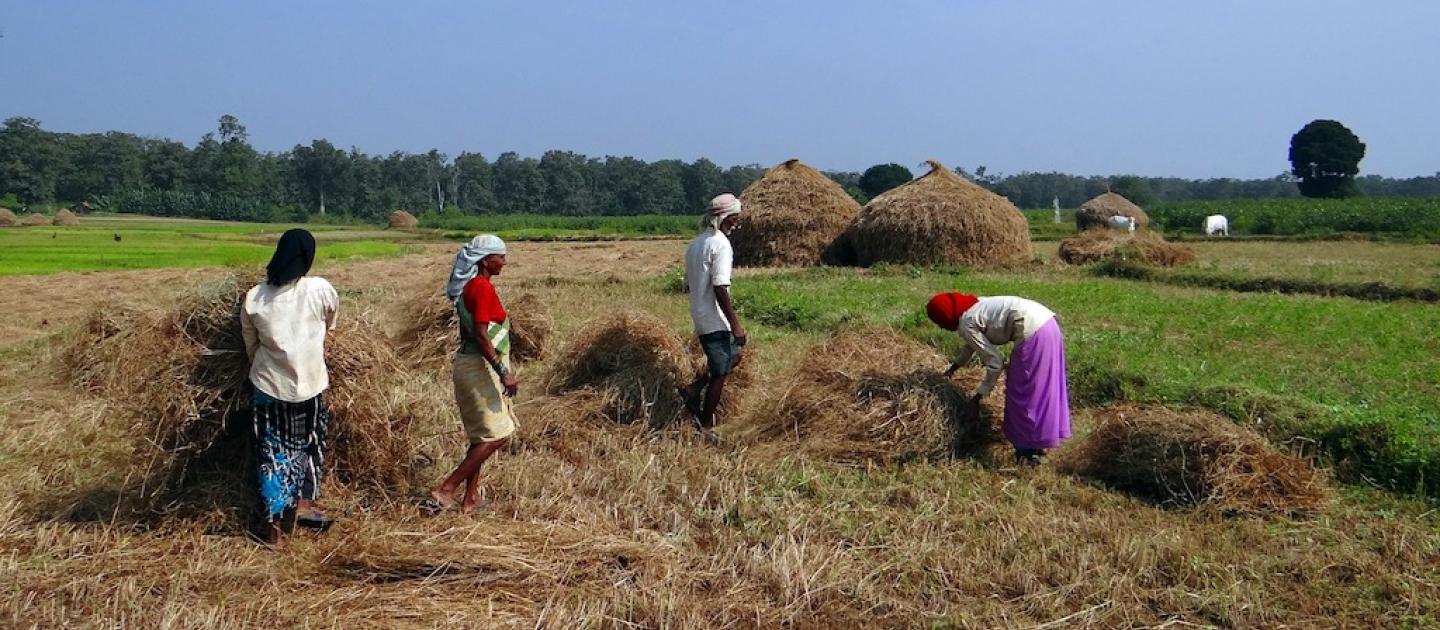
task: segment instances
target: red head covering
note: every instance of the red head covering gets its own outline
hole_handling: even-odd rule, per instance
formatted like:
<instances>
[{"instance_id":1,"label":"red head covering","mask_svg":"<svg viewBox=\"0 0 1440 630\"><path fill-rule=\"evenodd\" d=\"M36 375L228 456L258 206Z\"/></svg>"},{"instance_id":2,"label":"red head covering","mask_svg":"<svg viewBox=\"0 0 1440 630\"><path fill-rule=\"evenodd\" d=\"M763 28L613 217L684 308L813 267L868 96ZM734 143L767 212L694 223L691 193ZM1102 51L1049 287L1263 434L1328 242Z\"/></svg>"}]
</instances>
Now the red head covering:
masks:
<instances>
[{"instance_id":1,"label":"red head covering","mask_svg":"<svg viewBox=\"0 0 1440 630\"><path fill-rule=\"evenodd\" d=\"M957 330L961 315L967 310L978 302L978 297L974 295L955 292L937 294L931 298L926 307L927 314L934 323L947 330Z\"/></svg>"}]
</instances>

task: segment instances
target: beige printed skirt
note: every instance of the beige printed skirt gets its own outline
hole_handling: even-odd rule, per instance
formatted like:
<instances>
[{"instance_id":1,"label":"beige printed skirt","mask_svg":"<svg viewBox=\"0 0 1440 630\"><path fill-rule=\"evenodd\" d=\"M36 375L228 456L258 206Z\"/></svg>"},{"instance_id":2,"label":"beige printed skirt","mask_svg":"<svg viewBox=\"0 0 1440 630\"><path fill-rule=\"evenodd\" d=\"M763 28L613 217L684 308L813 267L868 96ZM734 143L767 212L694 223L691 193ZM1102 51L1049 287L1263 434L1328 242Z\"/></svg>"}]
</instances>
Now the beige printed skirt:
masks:
<instances>
[{"instance_id":1,"label":"beige printed skirt","mask_svg":"<svg viewBox=\"0 0 1440 630\"><path fill-rule=\"evenodd\" d=\"M463 425L470 443L476 444L504 439L513 434L518 425L514 415L510 399L505 396L501 380L480 353L456 353L453 364L453 383ZM502 360L508 367L508 355L502 355Z\"/></svg>"}]
</instances>

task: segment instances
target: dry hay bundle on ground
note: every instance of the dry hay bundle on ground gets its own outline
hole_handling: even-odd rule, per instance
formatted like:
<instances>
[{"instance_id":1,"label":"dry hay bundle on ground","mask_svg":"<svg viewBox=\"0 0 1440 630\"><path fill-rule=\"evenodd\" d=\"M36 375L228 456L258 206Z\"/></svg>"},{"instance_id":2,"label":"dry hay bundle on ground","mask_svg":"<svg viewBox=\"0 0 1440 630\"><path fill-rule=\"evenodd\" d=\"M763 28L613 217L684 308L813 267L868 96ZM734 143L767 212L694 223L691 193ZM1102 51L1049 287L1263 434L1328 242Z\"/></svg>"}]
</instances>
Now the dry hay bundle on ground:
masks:
<instances>
[{"instance_id":1,"label":"dry hay bundle on ground","mask_svg":"<svg viewBox=\"0 0 1440 630\"><path fill-rule=\"evenodd\" d=\"M978 414L966 396L979 382L969 369L960 380L947 379L941 372L947 361L932 349L888 328L842 329L810 351L793 373L779 380L780 390L772 399L758 405L733 431L737 439L749 442L772 442L787 451L797 444L802 450L842 461L897 461L944 458L955 454L984 455L999 438L994 422L1003 414L994 395L982 403L984 409Z\"/></svg>"},{"instance_id":2,"label":"dry hay bundle on ground","mask_svg":"<svg viewBox=\"0 0 1440 630\"><path fill-rule=\"evenodd\" d=\"M13 211L7 208L0 208L0 227L9 227L17 225L17 218Z\"/></svg>"},{"instance_id":3,"label":"dry hay bundle on ground","mask_svg":"<svg viewBox=\"0 0 1440 630\"><path fill-rule=\"evenodd\" d=\"M38 212L27 214L22 220L22 224L28 226L48 226L53 225L54 222L52 218Z\"/></svg>"},{"instance_id":4,"label":"dry hay bundle on ground","mask_svg":"<svg viewBox=\"0 0 1440 630\"><path fill-rule=\"evenodd\" d=\"M768 170L740 195L744 211L741 226L736 229L732 239L736 266L809 266L831 261L833 254L829 249L860 211L860 206L833 180L794 158Z\"/></svg>"},{"instance_id":5,"label":"dry hay bundle on ground","mask_svg":"<svg viewBox=\"0 0 1440 630\"><path fill-rule=\"evenodd\" d=\"M238 318L238 307L251 283L234 276L203 286L181 298L166 312L102 308L87 322L77 344L66 353L65 362L76 383L109 398L137 441L135 457L148 499L196 484L227 492L233 509L253 499L253 466L250 443L248 365ZM379 329L364 321L343 316L326 340L326 358L331 386L324 394L331 416L326 463L336 480L349 486L401 490L407 484L416 452L411 424L424 403L404 389L404 368Z\"/></svg>"},{"instance_id":6,"label":"dry hay bundle on ground","mask_svg":"<svg viewBox=\"0 0 1440 630\"><path fill-rule=\"evenodd\" d=\"M430 370L447 367L459 343L458 318L454 307L441 290L421 292L411 299L405 318L408 323L396 336L396 345L401 357ZM511 324L511 359L521 363L543 359L555 324L542 300L533 294L524 294L514 299L503 301Z\"/></svg>"},{"instance_id":7,"label":"dry hay bundle on ground","mask_svg":"<svg viewBox=\"0 0 1440 630\"><path fill-rule=\"evenodd\" d=\"M1118 230L1097 229L1085 231L1061 241L1057 254L1060 259L1069 264L1084 264L1112 258L1138 261L1149 265L1169 267L1185 265L1196 261L1196 256L1190 247L1169 242L1158 234L1149 231L1130 233Z\"/></svg>"},{"instance_id":8,"label":"dry hay bundle on ground","mask_svg":"<svg viewBox=\"0 0 1440 630\"><path fill-rule=\"evenodd\" d=\"M398 229L412 229L418 227L418 220L414 216L403 210L396 210L389 215L388 223L389 228Z\"/></svg>"},{"instance_id":9,"label":"dry hay bundle on ground","mask_svg":"<svg viewBox=\"0 0 1440 630\"><path fill-rule=\"evenodd\" d=\"M1061 470L1092 478L1112 486L1165 504L1206 507L1227 514L1296 515L1314 512L1331 496L1326 475L1305 459L1275 450L1262 436L1212 412L1170 410L1160 407L1126 407L1108 410L1100 416L1099 424L1072 450L1062 453L1057 463Z\"/></svg>"},{"instance_id":10,"label":"dry hay bundle on ground","mask_svg":"<svg viewBox=\"0 0 1440 630\"><path fill-rule=\"evenodd\" d=\"M80 225L80 221L76 214L67 209L62 209L57 211L54 217L54 225L71 226Z\"/></svg>"},{"instance_id":11,"label":"dry hay bundle on ground","mask_svg":"<svg viewBox=\"0 0 1440 630\"><path fill-rule=\"evenodd\" d=\"M588 322L551 367L546 386L547 393L558 396L579 393L594 404L594 415L619 424L645 423L654 428L672 427L689 420L677 391L678 387L688 384L695 374L695 361L682 339L662 321L646 313L630 311ZM737 378L736 387L728 389L740 390L742 378Z\"/></svg>"},{"instance_id":12,"label":"dry hay bundle on ground","mask_svg":"<svg viewBox=\"0 0 1440 630\"><path fill-rule=\"evenodd\" d=\"M1144 210L1121 195L1113 192L1106 192L1084 203L1078 208L1075 216L1078 230L1083 231L1093 228L1107 228L1107 220L1113 216L1122 216L1134 219L1136 229L1146 228L1150 221Z\"/></svg>"},{"instance_id":13,"label":"dry hay bundle on ground","mask_svg":"<svg viewBox=\"0 0 1440 630\"><path fill-rule=\"evenodd\" d=\"M877 196L865 206L837 245L838 260L866 266L879 263L929 265L953 264L984 266L1027 261L1032 255L1028 223L1016 207L1006 199L966 180L931 159L931 171L922 177Z\"/></svg>"}]
</instances>

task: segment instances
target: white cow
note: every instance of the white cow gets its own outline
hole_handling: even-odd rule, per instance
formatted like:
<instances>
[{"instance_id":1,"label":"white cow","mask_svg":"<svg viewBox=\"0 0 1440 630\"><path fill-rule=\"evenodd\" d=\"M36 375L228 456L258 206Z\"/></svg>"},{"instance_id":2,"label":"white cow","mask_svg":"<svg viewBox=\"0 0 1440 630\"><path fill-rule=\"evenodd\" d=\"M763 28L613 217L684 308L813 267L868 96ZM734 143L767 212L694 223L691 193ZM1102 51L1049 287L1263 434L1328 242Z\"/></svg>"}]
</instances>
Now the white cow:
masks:
<instances>
[{"instance_id":1,"label":"white cow","mask_svg":"<svg viewBox=\"0 0 1440 630\"><path fill-rule=\"evenodd\" d=\"M1134 219L1130 217L1116 215L1108 217L1107 222L1107 226L1112 229L1125 230L1133 234L1136 228L1136 223Z\"/></svg>"},{"instance_id":2,"label":"white cow","mask_svg":"<svg viewBox=\"0 0 1440 630\"><path fill-rule=\"evenodd\" d=\"M1210 236L1220 234L1229 237L1228 226L1228 221L1226 217L1222 215L1210 215L1205 218L1203 228L1205 235Z\"/></svg>"}]
</instances>

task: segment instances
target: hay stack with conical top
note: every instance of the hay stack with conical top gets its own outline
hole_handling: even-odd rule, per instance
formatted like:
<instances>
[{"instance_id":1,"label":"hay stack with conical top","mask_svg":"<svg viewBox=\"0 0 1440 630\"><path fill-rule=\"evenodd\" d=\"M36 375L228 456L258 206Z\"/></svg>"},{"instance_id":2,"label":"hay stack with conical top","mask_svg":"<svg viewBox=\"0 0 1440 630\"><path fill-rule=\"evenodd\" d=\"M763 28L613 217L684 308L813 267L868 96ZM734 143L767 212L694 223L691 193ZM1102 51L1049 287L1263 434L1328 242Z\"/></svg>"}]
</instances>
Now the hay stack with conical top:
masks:
<instances>
[{"instance_id":1,"label":"hay stack with conical top","mask_svg":"<svg viewBox=\"0 0 1440 630\"><path fill-rule=\"evenodd\" d=\"M1144 210L1116 192L1106 192L1082 204L1076 213L1076 219L1077 229L1081 231L1092 228L1105 228L1108 218L1114 216L1122 216L1134 219L1137 228L1144 228L1148 226L1150 220Z\"/></svg>"},{"instance_id":2,"label":"hay stack with conical top","mask_svg":"<svg viewBox=\"0 0 1440 630\"><path fill-rule=\"evenodd\" d=\"M860 211L860 206L833 180L796 159L791 159L768 170L740 195L744 210L744 219L731 237L736 264L742 266L810 266L830 261L827 253Z\"/></svg>"},{"instance_id":3,"label":"hay stack with conical top","mask_svg":"<svg viewBox=\"0 0 1440 630\"><path fill-rule=\"evenodd\" d=\"M13 211L7 208L0 208L0 227L9 227L17 225L17 218Z\"/></svg>"},{"instance_id":4,"label":"hay stack with conical top","mask_svg":"<svg viewBox=\"0 0 1440 630\"><path fill-rule=\"evenodd\" d=\"M388 223L389 227L395 229L412 229L418 226L418 221L414 216L403 210L396 210L389 215Z\"/></svg>"},{"instance_id":5,"label":"hay stack with conical top","mask_svg":"<svg viewBox=\"0 0 1440 630\"><path fill-rule=\"evenodd\" d=\"M22 220L22 224L28 226L46 226L53 225L53 219L46 215L37 212L26 215Z\"/></svg>"},{"instance_id":6,"label":"hay stack with conical top","mask_svg":"<svg viewBox=\"0 0 1440 630\"><path fill-rule=\"evenodd\" d=\"M73 226L80 225L80 221L76 214L66 209L61 209L54 215L54 224L64 226Z\"/></svg>"},{"instance_id":7,"label":"hay stack with conical top","mask_svg":"<svg viewBox=\"0 0 1440 630\"><path fill-rule=\"evenodd\" d=\"M880 263L927 265L956 264L974 266L989 266L1029 260L1032 254L1028 223L1016 207L1006 199L964 179L932 159L930 173L880 195L863 208L836 247L841 260L864 266Z\"/></svg>"}]
</instances>

